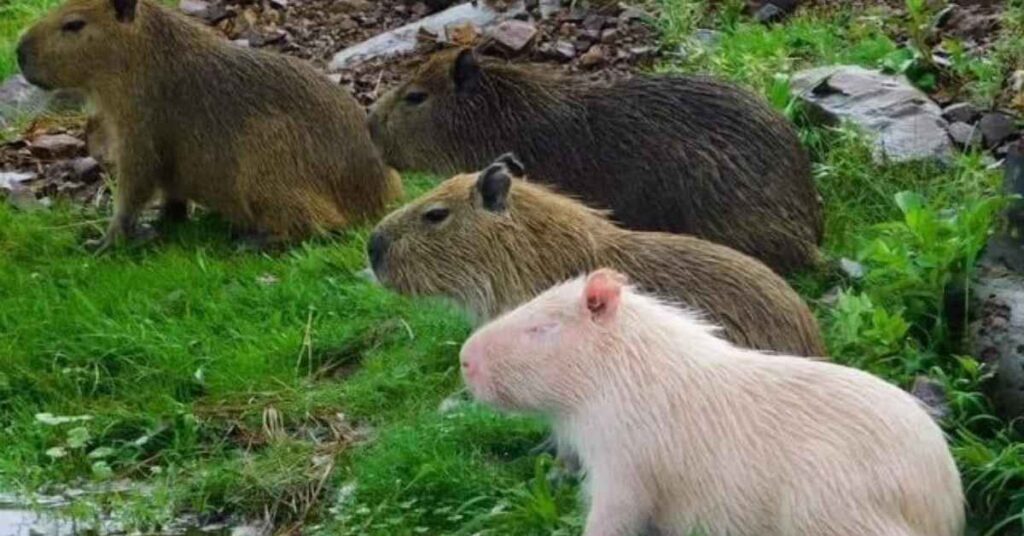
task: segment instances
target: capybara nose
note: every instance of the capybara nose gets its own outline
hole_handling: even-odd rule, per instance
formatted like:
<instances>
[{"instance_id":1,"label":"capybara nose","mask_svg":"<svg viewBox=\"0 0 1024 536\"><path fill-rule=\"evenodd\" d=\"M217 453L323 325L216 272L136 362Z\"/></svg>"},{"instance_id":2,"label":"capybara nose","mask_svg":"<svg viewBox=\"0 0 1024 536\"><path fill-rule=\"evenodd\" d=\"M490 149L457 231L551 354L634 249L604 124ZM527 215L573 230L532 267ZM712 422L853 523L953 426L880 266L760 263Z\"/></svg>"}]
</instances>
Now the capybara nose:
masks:
<instances>
[{"instance_id":1,"label":"capybara nose","mask_svg":"<svg viewBox=\"0 0 1024 536\"><path fill-rule=\"evenodd\" d=\"M388 240L381 232L373 232L370 237L367 247L367 251L371 266L375 272L380 270L383 264L388 245Z\"/></svg>"},{"instance_id":2,"label":"capybara nose","mask_svg":"<svg viewBox=\"0 0 1024 536\"><path fill-rule=\"evenodd\" d=\"M481 345L474 339L472 338L464 344L460 352L460 360L463 375L467 383L471 383L478 379L481 371L482 353Z\"/></svg>"},{"instance_id":3,"label":"capybara nose","mask_svg":"<svg viewBox=\"0 0 1024 536\"><path fill-rule=\"evenodd\" d=\"M480 361L478 357L471 355L469 355L464 351L461 356L461 364L463 376L468 383L472 383L478 378L480 367L479 363Z\"/></svg>"}]
</instances>

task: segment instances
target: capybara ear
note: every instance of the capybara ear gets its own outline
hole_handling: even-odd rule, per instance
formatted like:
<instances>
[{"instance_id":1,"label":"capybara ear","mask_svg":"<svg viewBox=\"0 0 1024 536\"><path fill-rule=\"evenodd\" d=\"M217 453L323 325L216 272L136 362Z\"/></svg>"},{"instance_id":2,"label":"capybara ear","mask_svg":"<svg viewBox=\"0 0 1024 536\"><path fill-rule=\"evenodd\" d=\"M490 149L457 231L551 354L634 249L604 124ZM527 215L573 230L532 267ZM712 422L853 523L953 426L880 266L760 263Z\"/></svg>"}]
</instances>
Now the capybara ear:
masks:
<instances>
[{"instance_id":1,"label":"capybara ear","mask_svg":"<svg viewBox=\"0 0 1024 536\"><path fill-rule=\"evenodd\" d=\"M584 289L583 302L587 311L593 320L600 323L608 322L614 318L621 302L622 289L627 284L627 278L622 274L611 269L604 268L592 272L587 278Z\"/></svg>"},{"instance_id":2,"label":"capybara ear","mask_svg":"<svg viewBox=\"0 0 1024 536\"><path fill-rule=\"evenodd\" d=\"M472 49L467 48L460 51L456 58L452 68L452 75L456 93L463 94L475 91L479 84L482 74L475 53Z\"/></svg>"},{"instance_id":3,"label":"capybara ear","mask_svg":"<svg viewBox=\"0 0 1024 536\"><path fill-rule=\"evenodd\" d=\"M514 153L509 152L500 156L495 160L494 164L500 164L505 166L513 177L520 179L524 177L525 173L525 167L522 162L518 159Z\"/></svg>"},{"instance_id":4,"label":"capybara ear","mask_svg":"<svg viewBox=\"0 0 1024 536\"><path fill-rule=\"evenodd\" d=\"M511 178L508 167L503 164L495 163L479 174L476 185L476 189L480 196L482 206L488 211L501 213L507 209L507 200L511 185Z\"/></svg>"},{"instance_id":5,"label":"capybara ear","mask_svg":"<svg viewBox=\"0 0 1024 536\"><path fill-rule=\"evenodd\" d=\"M134 20L137 4L137 0L112 0L112 2L115 12L117 20L121 22L130 22Z\"/></svg>"}]
</instances>

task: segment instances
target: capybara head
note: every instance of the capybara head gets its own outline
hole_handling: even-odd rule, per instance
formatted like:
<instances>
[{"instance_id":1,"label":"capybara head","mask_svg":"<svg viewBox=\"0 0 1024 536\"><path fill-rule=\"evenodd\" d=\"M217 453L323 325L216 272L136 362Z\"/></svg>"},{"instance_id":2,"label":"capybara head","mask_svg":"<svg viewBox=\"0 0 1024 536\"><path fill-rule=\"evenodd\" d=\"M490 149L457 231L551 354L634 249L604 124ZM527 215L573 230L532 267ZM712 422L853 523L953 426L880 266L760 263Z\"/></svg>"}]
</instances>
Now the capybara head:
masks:
<instances>
[{"instance_id":1,"label":"capybara head","mask_svg":"<svg viewBox=\"0 0 1024 536\"><path fill-rule=\"evenodd\" d=\"M139 31L135 19L137 9L141 9L136 0L71 0L51 12L29 29L21 39L17 49L18 64L27 81L46 89L87 87L94 77L121 70L129 56L140 53L133 45L133 36Z\"/></svg>"},{"instance_id":2,"label":"capybara head","mask_svg":"<svg viewBox=\"0 0 1024 536\"><path fill-rule=\"evenodd\" d=\"M626 276L611 269L600 269L583 278L578 278L551 288L535 298L483 327L470 337L461 349L460 358L464 379L476 399L509 410L555 411L568 408L576 401L588 395L586 381L591 375L584 371L603 366L594 356L599 356L615 345L620 324L624 321L620 310L626 288Z\"/></svg>"},{"instance_id":3,"label":"capybara head","mask_svg":"<svg viewBox=\"0 0 1024 536\"><path fill-rule=\"evenodd\" d=\"M474 52L469 49L454 49L435 54L411 78L379 100L369 118L370 134L382 151L386 162L399 169L417 169L448 173L458 173L473 169L507 148L491 150L498 124L488 120L495 107L502 106L506 114L513 114L524 107L510 102L514 96L494 85ZM505 129L515 119L505 114L500 127ZM487 150L487 155L476 154L476 158L466 158L463 153ZM459 151L449 150L457 146Z\"/></svg>"},{"instance_id":4,"label":"capybara head","mask_svg":"<svg viewBox=\"0 0 1024 536\"><path fill-rule=\"evenodd\" d=\"M576 266L594 257L593 252L581 251L580 243L596 244L596 240L588 237L590 232L612 227L599 213L563 196L555 195L545 187L522 180L524 168L512 154L505 154L482 172L455 176L419 199L395 211L379 223L369 239L368 256L377 279L386 286L405 294L444 296L453 298L479 318L489 318L530 298L552 282L539 281L546 274L565 272L564 266Z\"/></svg>"}]
</instances>

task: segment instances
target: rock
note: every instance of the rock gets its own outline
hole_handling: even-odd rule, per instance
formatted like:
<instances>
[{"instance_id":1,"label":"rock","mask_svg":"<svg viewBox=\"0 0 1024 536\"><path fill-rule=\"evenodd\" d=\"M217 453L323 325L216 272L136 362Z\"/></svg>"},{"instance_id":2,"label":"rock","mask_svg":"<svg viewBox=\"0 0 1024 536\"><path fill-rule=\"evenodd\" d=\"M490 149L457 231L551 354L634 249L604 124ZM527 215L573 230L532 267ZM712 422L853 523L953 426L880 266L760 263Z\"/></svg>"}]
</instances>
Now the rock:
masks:
<instances>
[{"instance_id":1,"label":"rock","mask_svg":"<svg viewBox=\"0 0 1024 536\"><path fill-rule=\"evenodd\" d=\"M1017 133L1017 129L1015 119L1008 114L1000 112L992 112L984 114L979 122L978 127L984 139L986 146L990 147L994 147L1005 141Z\"/></svg>"},{"instance_id":2,"label":"rock","mask_svg":"<svg viewBox=\"0 0 1024 536\"><path fill-rule=\"evenodd\" d=\"M963 122L956 122L949 125L948 131L951 138L957 145L963 148L976 148L982 146L982 135L980 130L974 126Z\"/></svg>"},{"instance_id":3,"label":"rock","mask_svg":"<svg viewBox=\"0 0 1024 536\"><path fill-rule=\"evenodd\" d=\"M651 20L652 16L642 10L632 7L628 7L619 14L618 19L620 24L627 23L638 20Z\"/></svg>"},{"instance_id":4,"label":"rock","mask_svg":"<svg viewBox=\"0 0 1024 536\"><path fill-rule=\"evenodd\" d=\"M367 11L371 6L369 0L335 0L332 7L336 12L345 13L349 13ZM429 11L429 7L424 5L424 12Z\"/></svg>"},{"instance_id":5,"label":"rock","mask_svg":"<svg viewBox=\"0 0 1024 536\"><path fill-rule=\"evenodd\" d=\"M8 127L15 121L22 118L35 116L47 110L58 109L72 109L83 105L83 99L72 92L65 91L47 92L27 82L21 74L15 74L0 84L0 128Z\"/></svg>"},{"instance_id":6,"label":"rock","mask_svg":"<svg viewBox=\"0 0 1024 536\"><path fill-rule=\"evenodd\" d=\"M950 105L943 110L943 117L950 122L972 123L980 116L980 110L974 105L967 102L963 102Z\"/></svg>"},{"instance_id":7,"label":"rock","mask_svg":"<svg viewBox=\"0 0 1024 536\"><path fill-rule=\"evenodd\" d=\"M179 10L188 15L202 18L205 14L210 4L204 0L180 0L179 5Z\"/></svg>"},{"instance_id":8,"label":"rock","mask_svg":"<svg viewBox=\"0 0 1024 536\"><path fill-rule=\"evenodd\" d=\"M601 65L606 62L607 58L604 48L600 45L595 45L580 57L580 65L585 68L593 68Z\"/></svg>"},{"instance_id":9,"label":"rock","mask_svg":"<svg viewBox=\"0 0 1024 536\"><path fill-rule=\"evenodd\" d=\"M855 279L859 279L863 277L865 273L865 269L863 265L857 262L847 258L841 258L839 262L839 266L842 272L848 277Z\"/></svg>"},{"instance_id":10,"label":"rock","mask_svg":"<svg viewBox=\"0 0 1024 536\"><path fill-rule=\"evenodd\" d=\"M709 29L697 29L694 33L694 39L706 48L712 48L717 45L721 37L720 32Z\"/></svg>"},{"instance_id":11,"label":"rock","mask_svg":"<svg viewBox=\"0 0 1024 536\"><path fill-rule=\"evenodd\" d=\"M592 14L586 16L582 22L582 27L586 29L601 31L605 26L608 20L604 16L596 14Z\"/></svg>"},{"instance_id":12,"label":"rock","mask_svg":"<svg viewBox=\"0 0 1024 536\"><path fill-rule=\"evenodd\" d=\"M757 22L766 23L777 22L785 18L786 14L784 10L772 3L766 3L754 14L754 18Z\"/></svg>"},{"instance_id":13,"label":"rock","mask_svg":"<svg viewBox=\"0 0 1024 536\"><path fill-rule=\"evenodd\" d=\"M952 158L953 146L946 131L947 123L942 116L942 110L903 76L894 76L856 66L829 66L798 72L791 78L791 89L820 122L835 124L845 120L854 123L871 135L874 141L876 159L902 162L926 159L936 159L947 163Z\"/></svg>"},{"instance_id":14,"label":"rock","mask_svg":"<svg viewBox=\"0 0 1024 536\"><path fill-rule=\"evenodd\" d=\"M79 182L91 182L98 179L101 170L99 162L91 156L81 157L76 158L71 161L71 168L73 179Z\"/></svg>"},{"instance_id":15,"label":"rock","mask_svg":"<svg viewBox=\"0 0 1024 536\"><path fill-rule=\"evenodd\" d=\"M607 28L602 31L600 39L602 43L610 44L615 42L618 37L620 33L617 27L610 27L612 28Z\"/></svg>"},{"instance_id":16,"label":"rock","mask_svg":"<svg viewBox=\"0 0 1024 536\"><path fill-rule=\"evenodd\" d=\"M995 234L990 240L981 259L971 286L973 301L970 309L975 315L968 329L971 353L982 361L991 377L984 387L997 413L1007 421L1024 418L1024 245L1021 238L1024 227L1024 202L1018 199L1012 202L1004 214L1011 229ZM1011 146L1005 162L1004 193L1019 194L1024 191L1024 148L1020 142ZM1019 428L1024 432L1024 421L1018 421Z\"/></svg>"},{"instance_id":17,"label":"rock","mask_svg":"<svg viewBox=\"0 0 1024 536\"><path fill-rule=\"evenodd\" d=\"M539 11L541 18L546 20L549 19L558 13L561 9L561 0L540 0L538 6Z\"/></svg>"},{"instance_id":18,"label":"rock","mask_svg":"<svg viewBox=\"0 0 1024 536\"><path fill-rule=\"evenodd\" d=\"M30 142L29 149L34 155L45 158L64 158L73 156L77 153L85 149L85 142L73 136L66 134L40 135Z\"/></svg>"},{"instance_id":19,"label":"rock","mask_svg":"<svg viewBox=\"0 0 1024 536\"><path fill-rule=\"evenodd\" d=\"M1015 93L1021 93L1024 89L1024 70L1017 70L1010 76L1010 86L1011 90Z\"/></svg>"},{"instance_id":20,"label":"rock","mask_svg":"<svg viewBox=\"0 0 1024 536\"><path fill-rule=\"evenodd\" d=\"M360 43L344 49L334 55L329 64L328 70L335 71L350 68L376 58L382 58L411 52L416 49L418 35L423 31L436 35L442 35L445 28L455 24L471 23L485 32L493 25L512 18L525 10L524 1L518 0L504 10L499 10L485 2L467 2L453 6L445 10L378 35Z\"/></svg>"},{"instance_id":21,"label":"rock","mask_svg":"<svg viewBox=\"0 0 1024 536\"><path fill-rule=\"evenodd\" d=\"M561 40L552 45L548 46L544 53L553 59L566 62L573 60L576 56L576 48L572 42Z\"/></svg>"},{"instance_id":22,"label":"rock","mask_svg":"<svg viewBox=\"0 0 1024 536\"><path fill-rule=\"evenodd\" d=\"M35 179L38 176L34 173L12 171L14 172L0 172L0 191L11 191L19 187L21 183Z\"/></svg>"},{"instance_id":23,"label":"rock","mask_svg":"<svg viewBox=\"0 0 1024 536\"><path fill-rule=\"evenodd\" d=\"M211 3L205 0L180 0L179 5L179 9L186 14L201 19L208 24L213 25L218 23L232 15L222 3Z\"/></svg>"},{"instance_id":24,"label":"rock","mask_svg":"<svg viewBox=\"0 0 1024 536\"><path fill-rule=\"evenodd\" d=\"M498 45L507 52L514 53L522 52L532 41L539 31L533 23L516 20L509 20L496 25L489 31L489 37Z\"/></svg>"},{"instance_id":25,"label":"rock","mask_svg":"<svg viewBox=\"0 0 1024 536\"><path fill-rule=\"evenodd\" d=\"M924 404L927 411L935 420L940 421L945 419L950 415L951 411L949 407L945 389L941 383L926 376L916 377L910 392L914 396Z\"/></svg>"}]
</instances>

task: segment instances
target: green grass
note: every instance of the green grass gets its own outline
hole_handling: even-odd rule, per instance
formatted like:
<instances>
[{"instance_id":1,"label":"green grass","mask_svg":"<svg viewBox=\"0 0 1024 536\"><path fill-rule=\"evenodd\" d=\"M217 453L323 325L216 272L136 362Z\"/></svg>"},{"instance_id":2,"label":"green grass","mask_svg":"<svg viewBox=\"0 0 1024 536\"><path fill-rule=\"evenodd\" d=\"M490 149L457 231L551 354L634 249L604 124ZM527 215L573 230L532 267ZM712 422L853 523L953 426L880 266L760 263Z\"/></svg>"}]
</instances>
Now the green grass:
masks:
<instances>
[{"instance_id":1,"label":"green grass","mask_svg":"<svg viewBox=\"0 0 1024 536\"><path fill-rule=\"evenodd\" d=\"M18 70L14 53L18 37L28 24L50 8L61 3L61 0L5 0L0 3L0 80L5 79Z\"/></svg>"},{"instance_id":2,"label":"green grass","mask_svg":"<svg viewBox=\"0 0 1024 536\"><path fill-rule=\"evenodd\" d=\"M367 535L460 534L580 534L581 522L576 483L551 478L551 460L530 452L545 435L545 424L528 418L502 416L464 401L455 356L470 328L464 317L441 302L401 298L359 278L367 229L311 242L275 257L237 252L217 218L205 217L174 230L160 243L96 258L79 248L83 238L102 229L101 216L75 207L27 213L0 206L0 490L46 490L59 483L90 487L126 477L147 484L147 494L128 492L91 496L76 503L73 513L85 520L110 509L138 527L157 527L184 510L204 517L272 515L284 526L305 522L309 533ZM800 109L788 96L787 77L800 68L837 62L877 67L902 46L891 39L893 22L854 12L803 12L783 25L766 28L744 19L731 1L710 15L703 4L666 0L661 22L669 55L659 70L715 73L757 89L801 125L801 135L815 161L815 176L828 210L826 254L860 260L868 269L865 278L851 279L832 274L806 274L793 280L816 309L835 360L868 370L907 388L918 374L929 374L948 386L953 414L946 427L968 490L972 530L979 535L1011 534L1024 528L1024 448L979 395L983 372L953 339L942 302L946 286L965 280L1001 205L999 177L978 154L960 157L949 167L873 163L867 144L849 128L821 129L806 125ZM698 26L721 30L718 47L706 50L689 37ZM24 24L40 3L16 1L0 8L25 15L10 27ZM427 190L434 178L406 177L411 196ZM982 80L980 67L963 69L964 87ZM0 48L18 32L1 25ZM988 59L964 57L960 65L980 65ZM1012 48L1010 30L998 46Z\"/></svg>"}]
</instances>

